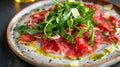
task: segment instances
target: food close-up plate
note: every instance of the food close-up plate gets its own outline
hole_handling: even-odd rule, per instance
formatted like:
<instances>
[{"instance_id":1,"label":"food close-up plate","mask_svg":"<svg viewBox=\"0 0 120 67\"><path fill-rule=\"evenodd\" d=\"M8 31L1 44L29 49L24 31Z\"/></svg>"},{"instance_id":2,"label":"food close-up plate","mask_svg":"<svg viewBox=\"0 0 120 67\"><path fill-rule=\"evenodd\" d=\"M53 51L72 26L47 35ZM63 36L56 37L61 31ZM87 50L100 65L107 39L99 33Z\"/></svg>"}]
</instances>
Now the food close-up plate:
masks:
<instances>
[{"instance_id":1,"label":"food close-up plate","mask_svg":"<svg viewBox=\"0 0 120 67\"><path fill-rule=\"evenodd\" d=\"M97 0L99 1L93 0L85 0L81 1L69 0L58 0L60 1L54 0L43 0L45 1L40 1L33 4L25 8L16 14L9 23L7 30L7 37L9 44L10 47L16 55L20 57L20 58L33 65L38 66L44 65L45 66L63 66L67 67L71 66L82 67L106 67L114 64L120 61L120 18L120 7L117 5L112 3L105 0Z\"/></svg>"}]
</instances>

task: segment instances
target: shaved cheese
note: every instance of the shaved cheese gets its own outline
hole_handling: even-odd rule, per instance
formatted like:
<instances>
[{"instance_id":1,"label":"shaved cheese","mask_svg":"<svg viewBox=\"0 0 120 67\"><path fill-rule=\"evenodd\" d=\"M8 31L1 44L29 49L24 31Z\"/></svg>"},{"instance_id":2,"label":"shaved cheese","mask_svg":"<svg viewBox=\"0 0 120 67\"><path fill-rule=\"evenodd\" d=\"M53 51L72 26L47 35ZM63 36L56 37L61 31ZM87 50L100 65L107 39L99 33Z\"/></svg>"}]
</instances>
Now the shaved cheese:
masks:
<instances>
[{"instance_id":1,"label":"shaved cheese","mask_svg":"<svg viewBox=\"0 0 120 67\"><path fill-rule=\"evenodd\" d=\"M56 35L54 36L49 38L54 39L59 39L60 37L60 35Z\"/></svg>"},{"instance_id":2,"label":"shaved cheese","mask_svg":"<svg viewBox=\"0 0 120 67\"><path fill-rule=\"evenodd\" d=\"M58 24L59 22L59 18L57 16L56 21Z\"/></svg>"},{"instance_id":3,"label":"shaved cheese","mask_svg":"<svg viewBox=\"0 0 120 67\"><path fill-rule=\"evenodd\" d=\"M113 6L112 4L107 4L109 5L106 5L102 8L105 10L110 10L114 7Z\"/></svg>"},{"instance_id":4,"label":"shaved cheese","mask_svg":"<svg viewBox=\"0 0 120 67\"><path fill-rule=\"evenodd\" d=\"M72 8L71 11L74 17L76 18L80 16L79 12L77 8Z\"/></svg>"}]
</instances>

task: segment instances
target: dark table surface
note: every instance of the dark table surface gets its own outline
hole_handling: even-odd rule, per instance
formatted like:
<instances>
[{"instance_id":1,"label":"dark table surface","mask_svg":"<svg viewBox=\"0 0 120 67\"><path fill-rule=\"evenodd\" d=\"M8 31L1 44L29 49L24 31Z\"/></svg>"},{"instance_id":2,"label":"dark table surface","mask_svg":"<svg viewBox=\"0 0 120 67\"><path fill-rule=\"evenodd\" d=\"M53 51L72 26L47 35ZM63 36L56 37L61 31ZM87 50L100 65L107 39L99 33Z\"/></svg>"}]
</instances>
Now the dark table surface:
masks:
<instances>
[{"instance_id":1,"label":"dark table surface","mask_svg":"<svg viewBox=\"0 0 120 67\"><path fill-rule=\"evenodd\" d=\"M20 4L19 8L14 6L16 5L14 1L15 0L0 0L0 67L35 67L31 65L30 64L25 62L25 61L22 60L13 53L9 47L8 44L6 37L6 29L9 22L16 13L27 6L28 6L33 3L28 3L22 4L24 3ZM120 5L120 0L108 0L115 3L119 5ZM111 66L112 67L120 67L120 62L118 62L118 63Z\"/></svg>"}]
</instances>

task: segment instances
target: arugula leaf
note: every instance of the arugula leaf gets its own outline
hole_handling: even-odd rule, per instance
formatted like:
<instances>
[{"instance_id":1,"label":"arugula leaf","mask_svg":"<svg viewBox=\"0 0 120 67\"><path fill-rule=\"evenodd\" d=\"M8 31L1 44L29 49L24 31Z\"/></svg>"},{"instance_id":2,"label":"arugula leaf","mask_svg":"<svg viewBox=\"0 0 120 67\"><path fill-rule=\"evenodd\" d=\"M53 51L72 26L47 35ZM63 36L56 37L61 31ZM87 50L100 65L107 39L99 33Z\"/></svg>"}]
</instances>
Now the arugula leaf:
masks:
<instances>
[{"instance_id":1,"label":"arugula leaf","mask_svg":"<svg viewBox=\"0 0 120 67\"><path fill-rule=\"evenodd\" d=\"M79 17L74 19L75 21L74 25L72 26L77 27L75 26L81 23L86 24L88 23L86 23L89 19L90 21L94 13L94 10L90 10L92 11L89 11L86 15L82 16Z\"/></svg>"},{"instance_id":2,"label":"arugula leaf","mask_svg":"<svg viewBox=\"0 0 120 67\"><path fill-rule=\"evenodd\" d=\"M38 24L37 25L41 32L43 32L44 26L45 28L46 23L42 22L41 22Z\"/></svg>"},{"instance_id":3,"label":"arugula leaf","mask_svg":"<svg viewBox=\"0 0 120 67\"><path fill-rule=\"evenodd\" d=\"M91 19L91 20L93 24L94 25L98 25L98 22L95 21Z\"/></svg>"},{"instance_id":4,"label":"arugula leaf","mask_svg":"<svg viewBox=\"0 0 120 67\"><path fill-rule=\"evenodd\" d=\"M94 27L92 23L91 25L91 29L92 31L90 35L90 45L93 46L94 44Z\"/></svg>"},{"instance_id":5,"label":"arugula leaf","mask_svg":"<svg viewBox=\"0 0 120 67\"><path fill-rule=\"evenodd\" d=\"M70 20L67 21L67 23L69 31L70 31L70 30L72 26L74 21L73 22L72 16L70 16Z\"/></svg>"},{"instance_id":6,"label":"arugula leaf","mask_svg":"<svg viewBox=\"0 0 120 67\"><path fill-rule=\"evenodd\" d=\"M65 0L65 11L68 12L70 11L70 6L69 6L67 1Z\"/></svg>"},{"instance_id":7,"label":"arugula leaf","mask_svg":"<svg viewBox=\"0 0 120 67\"><path fill-rule=\"evenodd\" d=\"M60 20L61 17L62 19L62 12L59 12L58 15L58 17L56 17L56 23L60 24L58 23L62 22Z\"/></svg>"},{"instance_id":8,"label":"arugula leaf","mask_svg":"<svg viewBox=\"0 0 120 67\"><path fill-rule=\"evenodd\" d=\"M46 28L47 33L48 32L52 32L52 30L57 26L54 24L50 23Z\"/></svg>"},{"instance_id":9,"label":"arugula leaf","mask_svg":"<svg viewBox=\"0 0 120 67\"><path fill-rule=\"evenodd\" d=\"M80 36L81 37L90 27L90 21L87 22L87 27L82 28L78 31L80 32L77 32L76 36L79 37Z\"/></svg>"},{"instance_id":10,"label":"arugula leaf","mask_svg":"<svg viewBox=\"0 0 120 67\"><path fill-rule=\"evenodd\" d=\"M90 11L86 13L83 17L84 19L82 21L86 20L90 20L92 17L95 11L94 10L90 10Z\"/></svg>"},{"instance_id":11,"label":"arugula leaf","mask_svg":"<svg viewBox=\"0 0 120 67\"><path fill-rule=\"evenodd\" d=\"M87 7L79 5L76 7L78 9L79 13L83 14L86 13L85 8Z\"/></svg>"},{"instance_id":12,"label":"arugula leaf","mask_svg":"<svg viewBox=\"0 0 120 67\"><path fill-rule=\"evenodd\" d=\"M60 32L66 28L65 24L66 20L65 22L64 18L60 18L59 21L61 22L58 23L57 30L61 31Z\"/></svg>"},{"instance_id":13,"label":"arugula leaf","mask_svg":"<svg viewBox=\"0 0 120 67\"><path fill-rule=\"evenodd\" d=\"M64 30L66 28L66 24L68 23L66 23L69 18L71 14L71 12L67 13L65 12L62 17L59 18L59 21L57 29L60 31Z\"/></svg>"},{"instance_id":14,"label":"arugula leaf","mask_svg":"<svg viewBox=\"0 0 120 67\"><path fill-rule=\"evenodd\" d=\"M66 11L63 15L63 17L65 21L68 20L71 14L71 12L67 13Z\"/></svg>"},{"instance_id":15,"label":"arugula leaf","mask_svg":"<svg viewBox=\"0 0 120 67\"><path fill-rule=\"evenodd\" d=\"M21 25L23 26L19 26L17 29L20 34L22 34L26 33L26 30L30 28L29 27L25 25Z\"/></svg>"},{"instance_id":16,"label":"arugula leaf","mask_svg":"<svg viewBox=\"0 0 120 67\"><path fill-rule=\"evenodd\" d=\"M63 37L68 39L70 42L71 43L73 43L74 38L70 35L63 31L62 30Z\"/></svg>"},{"instance_id":17,"label":"arugula leaf","mask_svg":"<svg viewBox=\"0 0 120 67\"><path fill-rule=\"evenodd\" d=\"M46 33L48 32L47 29L48 25L55 19L54 17L50 19L47 23L44 28L44 33L45 37L46 37L50 36Z\"/></svg>"},{"instance_id":18,"label":"arugula leaf","mask_svg":"<svg viewBox=\"0 0 120 67\"><path fill-rule=\"evenodd\" d=\"M82 28L82 30L81 28L79 32L77 32L76 36L78 37L82 37L84 33L89 29L87 28Z\"/></svg>"},{"instance_id":19,"label":"arugula leaf","mask_svg":"<svg viewBox=\"0 0 120 67\"><path fill-rule=\"evenodd\" d=\"M90 10L86 13L85 14L83 17L87 20L91 19L92 18L95 11L96 10Z\"/></svg>"},{"instance_id":20,"label":"arugula leaf","mask_svg":"<svg viewBox=\"0 0 120 67\"><path fill-rule=\"evenodd\" d=\"M57 0L53 0L54 2L55 3L62 7L64 7L64 5Z\"/></svg>"},{"instance_id":21,"label":"arugula leaf","mask_svg":"<svg viewBox=\"0 0 120 67\"><path fill-rule=\"evenodd\" d=\"M34 28L30 29L27 25L22 25L18 27L18 32L21 34L33 34L38 33L38 30Z\"/></svg>"},{"instance_id":22,"label":"arugula leaf","mask_svg":"<svg viewBox=\"0 0 120 67\"><path fill-rule=\"evenodd\" d=\"M56 16L56 11L50 11L48 14L47 20L50 16L51 19L52 16Z\"/></svg>"},{"instance_id":23,"label":"arugula leaf","mask_svg":"<svg viewBox=\"0 0 120 67\"><path fill-rule=\"evenodd\" d=\"M76 8L79 4L80 6L80 2L67 2L70 8Z\"/></svg>"},{"instance_id":24,"label":"arugula leaf","mask_svg":"<svg viewBox=\"0 0 120 67\"><path fill-rule=\"evenodd\" d=\"M26 33L31 34L39 33L38 32L38 30L33 28L31 29L26 30Z\"/></svg>"},{"instance_id":25,"label":"arugula leaf","mask_svg":"<svg viewBox=\"0 0 120 67\"><path fill-rule=\"evenodd\" d=\"M44 20L46 24L47 22L48 16L50 15L50 11L49 13L45 15L45 19Z\"/></svg>"}]
</instances>

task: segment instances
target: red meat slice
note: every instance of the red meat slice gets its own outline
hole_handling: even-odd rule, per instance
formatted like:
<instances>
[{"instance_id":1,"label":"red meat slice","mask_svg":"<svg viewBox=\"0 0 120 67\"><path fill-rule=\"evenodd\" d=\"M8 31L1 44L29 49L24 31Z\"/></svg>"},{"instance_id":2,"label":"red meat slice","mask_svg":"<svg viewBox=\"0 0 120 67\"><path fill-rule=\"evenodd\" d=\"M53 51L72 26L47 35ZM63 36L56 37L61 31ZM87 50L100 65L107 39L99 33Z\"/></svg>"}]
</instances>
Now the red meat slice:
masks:
<instances>
[{"instance_id":1,"label":"red meat slice","mask_svg":"<svg viewBox=\"0 0 120 67\"><path fill-rule=\"evenodd\" d=\"M78 41L78 38L74 40L75 42L75 44L71 44L67 39L64 38L60 40L61 44L59 46L61 50L61 53L66 56L72 59L77 59L78 57L83 55L88 52L88 45L83 44L81 44L85 42L77 43L80 41ZM82 41L84 39L79 39L80 40Z\"/></svg>"},{"instance_id":2,"label":"red meat slice","mask_svg":"<svg viewBox=\"0 0 120 67\"><path fill-rule=\"evenodd\" d=\"M105 44L109 42L109 37L104 35L103 32L103 30L96 30L95 32L94 39L94 43ZM88 31L84 33L84 37L89 40L90 31L88 29Z\"/></svg>"},{"instance_id":3,"label":"red meat slice","mask_svg":"<svg viewBox=\"0 0 120 67\"><path fill-rule=\"evenodd\" d=\"M85 44L87 42L82 38L78 37L74 39L75 44Z\"/></svg>"},{"instance_id":4,"label":"red meat slice","mask_svg":"<svg viewBox=\"0 0 120 67\"><path fill-rule=\"evenodd\" d=\"M72 45L74 44L69 44L71 43L67 40L63 38L63 39L60 40L61 44L59 46L61 50L61 53L66 56L72 59L77 59L75 58L79 57L79 54L76 49L76 46Z\"/></svg>"},{"instance_id":5,"label":"red meat slice","mask_svg":"<svg viewBox=\"0 0 120 67\"><path fill-rule=\"evenodd\" d=\"M93 18L93 20L97 22L98 22L98 24L100 27L109 31L113 31L114 30L114 26L109 22L106 22L104 18L103 17L103 12L99 10L98 10L94 13Z\"/></svg>"},{"instance_id":6,"label":"red meat slice","mask_svg":"<svg viewBox=\"0 0 120 67\"><path fill-rule=\"evenodd\" d=\"M20 36L19 40L28 42L37 40L31 35L29 34L24 34Z\"/></svg>"},{"instance_id":7,"label":"red meat slice","mask_svg":"<svg viewBox=\"0 0 120 67\"><path fill-rule=\"evenodd\" d=\"M75 38L74 41L78 48L78 50L81 50L81 51L78 52L81 52L81 54L83 54L84 55L85 53L90 53L94 51L92 50L93 48L90 47L88 44L89 44L89 39L88 38L80 38L80 37ZM84 49L82 49L83 47ZM87 35L88 36L88 35ZM95 46L95 45L94 45ZM82 50L81 49L82 49Z\"/></svg>"},{"instance_id":8,"label":"red meat slice","mask_svg":"<svg viewBox=\"0 0 120 67\"><path fill-rule=\"evenodd\" d=\"M94 41L95 44L98 44L96 46L99 44L108 44L118 42L119 38L115 33L112 33L108 32L108 35L105 35L104 32L106 31L102 30L95 30ZM84 37L87 39L88 39L89 42L89 38L90 32L88 29L88 31L84 33Z\"/></svg>"},{"instance_id":9,"label":"red meat slice","mask_svg":"<svg viewBox=\"0 0 120 67\"><path fill-rule=\"evenodd\" d=\"M109 19L114 26L120 27L120 19L117 18L113 16L109 16Z\"/></svg>"},{"instance_id":10,"label":"red meat slice","mask_svg":"<svg viewBox=\"0 0 120 67\"><path fill-rule=\"evenodd\" d=\"M119 41L119 37L115 34L111 33L109 35L110 42L113 43L117 43Z\"/></svg>"},{"instance_id":11,"label":"red meat slice","mask_svg":"<svg viewBox=\"0 0 120 67\"><path fill-rule=\"evenodd\" d=\"M59 44L57 40L52 40L44 38L42 38L40 43L41 43L40 47L42 47L40 48L47 52L54 53L60 53L60 48L59 50L58 44Z\"/></svg>"},{"instance_id":12,"label":"red meat slice","mask_svg":"<svg viewBox=\"0 0 120 67\"><path fill-rule=\"evenodd\" d=\"M102 44L107 44L114 43L114 40L112 40L110 34L109 36L109 32L108 35L105 35L104 32L106 31L100 30L96 30L95 33L94 41L97 43Z\"/></svg>"},{"instance_id":13,"label":"red meat slice","mask_svg":"<svg viewBox=\"0 0 120 67\"><path fill-rule=\"evenodd\" d=\"M100 30L96 30L95 32L94 41L101 44L106 43L106 40L109 40L107 38L109 37L105 37L105 34L104 36L102 32L104 31ZM106 38L106 39L105 40L105 38Z\"/></svg>"},{"instance_id":14,"label":"red meat slice","mask_svg":"<svg viewBox=\"0 0 120 67\"><path fill-rule=\"evenodd\" d=\"M22 34L18 40L19 43L24 44L28 44L33 42L36 41L36 37L35 39L32 35L28 34L23 34L23 36Z\"/></svg>"},{"instance_id":15,"label":"red meat slice","mask_svg":"<svg viewBox=\"0 0 120 67\"><path fill-rule=\"evenodd\" d=\"M32 16L31 16L29 21L27 25L31 28L37 23L38 23L44 20L45 14L48 12L46 10L42 10L42 11L32 14Z\"/></svg>"}]
</instances>

